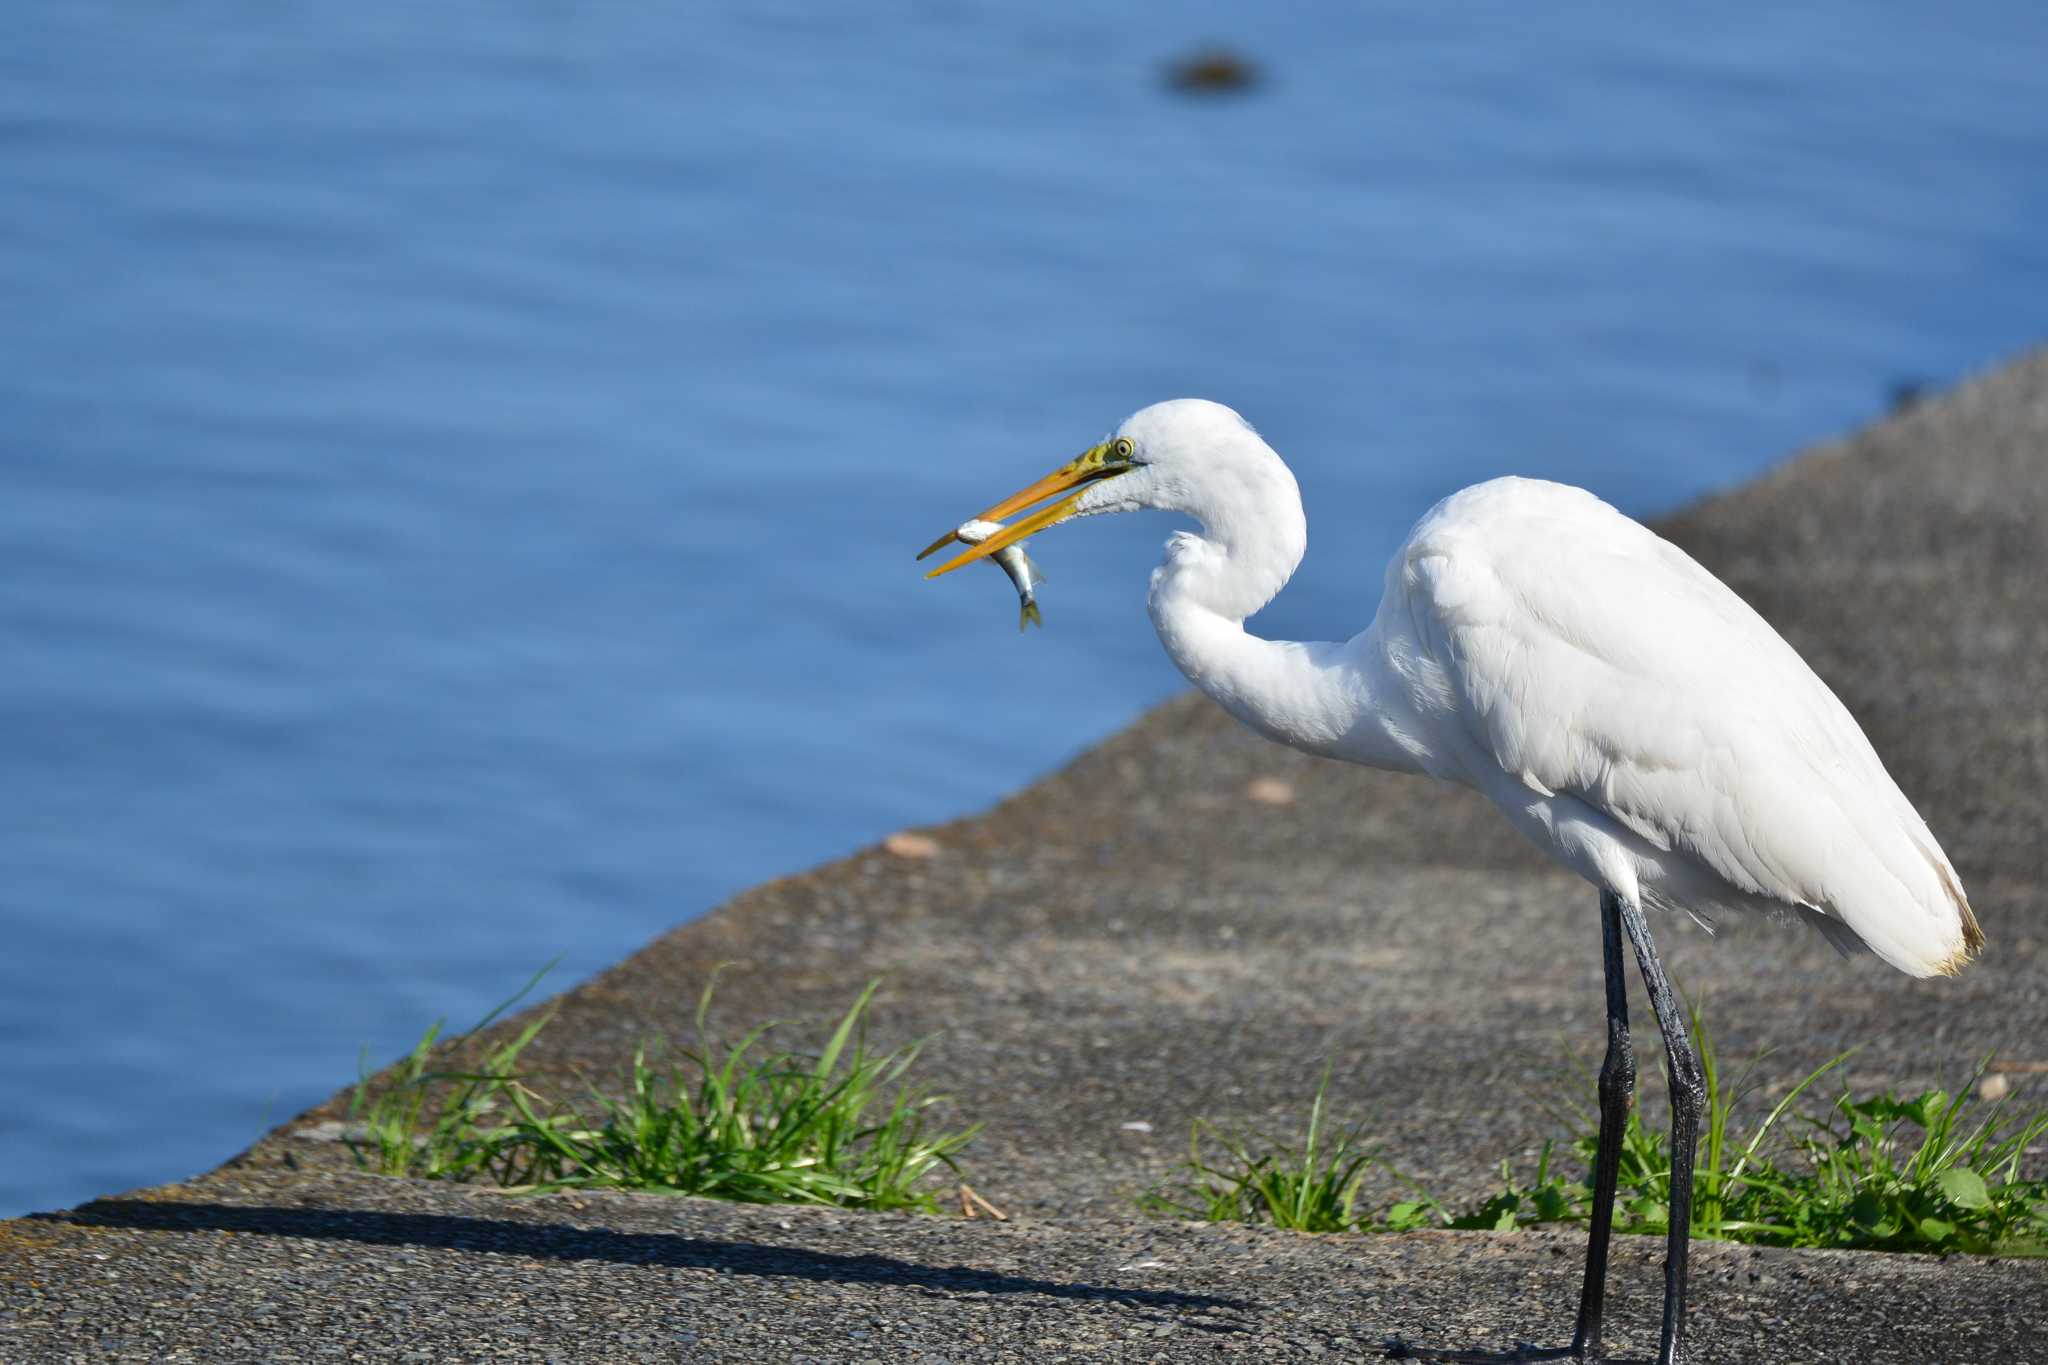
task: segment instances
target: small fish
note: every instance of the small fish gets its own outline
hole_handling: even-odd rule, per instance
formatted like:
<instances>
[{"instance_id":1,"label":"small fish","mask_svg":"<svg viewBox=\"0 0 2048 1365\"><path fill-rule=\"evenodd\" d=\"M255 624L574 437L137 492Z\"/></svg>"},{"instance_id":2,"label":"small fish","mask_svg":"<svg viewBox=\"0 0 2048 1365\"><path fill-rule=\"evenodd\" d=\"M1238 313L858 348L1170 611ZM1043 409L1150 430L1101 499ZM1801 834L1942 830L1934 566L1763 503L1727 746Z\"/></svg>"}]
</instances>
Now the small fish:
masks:
<instances>
[{"instance_id":1,"label":"small fish","mask_svg":"<svg viewBox=\"0 0 2048 1365\"><path fill-rule=\"evenodd\" d=\"M1019 541L1003 548L989 557L1009 578L1019 594L1020 606L1019 628L1021 632L1029 625L1043 626L1042 615L1036 603L1035 588L1045 578L1038 566L1024 551L1028 541ZM1003 529L1002 523L976 519L969 521L936 542L920 555L920 559L947 543L957 542L971 546L982 543Z\"/></svg>"}]
</instances>

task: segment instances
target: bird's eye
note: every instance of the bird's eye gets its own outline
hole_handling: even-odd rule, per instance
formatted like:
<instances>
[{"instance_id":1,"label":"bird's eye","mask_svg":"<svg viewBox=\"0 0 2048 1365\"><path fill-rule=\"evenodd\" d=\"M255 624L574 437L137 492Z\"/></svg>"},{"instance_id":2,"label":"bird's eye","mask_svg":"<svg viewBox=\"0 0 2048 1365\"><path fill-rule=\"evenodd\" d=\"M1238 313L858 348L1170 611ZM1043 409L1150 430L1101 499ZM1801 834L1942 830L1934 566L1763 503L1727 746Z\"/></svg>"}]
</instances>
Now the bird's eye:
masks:
<instances>
[{"instance_id":1,"label":"bird's eye","mask_svg":"<svg viewBox=\"0 0 2048 1365\"><path fill-rule=\"evenodd\" d=\"M1129 461L1134 453L1134 445L1128 438L1117 438L1112 444L1112 453L1117 459Z\"/></svg>"}]
</instances>

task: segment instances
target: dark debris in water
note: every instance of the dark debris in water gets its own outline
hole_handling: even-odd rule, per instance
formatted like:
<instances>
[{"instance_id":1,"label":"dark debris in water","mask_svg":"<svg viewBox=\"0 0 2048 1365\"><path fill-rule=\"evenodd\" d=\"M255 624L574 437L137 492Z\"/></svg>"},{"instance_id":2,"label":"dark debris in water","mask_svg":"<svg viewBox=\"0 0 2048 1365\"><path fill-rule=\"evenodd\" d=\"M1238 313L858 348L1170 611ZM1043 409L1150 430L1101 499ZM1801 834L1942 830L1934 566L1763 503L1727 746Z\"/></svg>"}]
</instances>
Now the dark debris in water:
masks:
<instances>
[{"instance_id":1,"label":"dark debris in water","mask_svg":"<svg viewBox=\"0 0 2048 1365\"><path fill-rule=\"evenodd\" d=\"M1243 92L1259 83L1261 74L1256 64L1242 54L1223 47L1204 48L1167 64L1166 78L1169 88L1186 94L1201 95Z\"/></svg>"}]
</instances>

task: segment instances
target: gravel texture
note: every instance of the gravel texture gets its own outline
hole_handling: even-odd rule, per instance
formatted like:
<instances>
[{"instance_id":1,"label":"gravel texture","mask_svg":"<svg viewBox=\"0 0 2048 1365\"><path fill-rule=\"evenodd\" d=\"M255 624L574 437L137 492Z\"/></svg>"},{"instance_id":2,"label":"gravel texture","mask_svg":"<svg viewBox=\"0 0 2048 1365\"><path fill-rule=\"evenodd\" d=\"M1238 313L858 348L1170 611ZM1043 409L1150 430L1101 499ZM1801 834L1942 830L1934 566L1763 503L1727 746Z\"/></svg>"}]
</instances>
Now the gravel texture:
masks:
<instances>
[{"instance_id":1,"label":"gravel texture","mask_svg":"<svg viewBox=\"0 0 2048 1365\"><path fill-rule=\"evenodd\" d=\"M715 1018L722 1028L786 1017L790 1041L816 1036L870 976L886 979L873 1030L883 1044L936 1032L921 1072L986 1130L966 1156L969 1176L1011 1223L748 1207L620 1194L532 1197L358 1175L331 1134L343 1097L288 1123L222 1169L193 1181L0 1224L0 1360L1154 1360L1376 1356L1391 1337L1488 1345L1568 1335L1582 1241L1572 1233L1314 1237L1144 1219L1131 1202L1181 1155L1193 1116L1294 1134L1326 1060L1338 1113L1363 1117L1400 1163L1451 1196L1483 1194L1502 1156L1524 1156L1557 1127L1539 1103L1572 1048L1590 1058L1602 1037L1596 896L1540 859L1472 795L1307 758L1262 742L1192 696L1174 701L986 815L921 832L937 847L880 848L751 890L569 994L530 1057L543 1072L613 1074L643 1035L684 1031L709 970L729 962ZM1992 944L1982 961L1954 981L1914 982L1867 957L1843 961L1809 932L1765 923L1656 923L1675 977L1699 998L1725 1058L1773 1049L1756 1074L1769 1088L1856 1044L1856 1086L1954 1084L1980 1059L2048 1062L2048 352L1963 386L1662 525L1778 624L1857 714L1956 862ZM1695 1244L1694 1360L2048 1361L2048 1263L1776 1251ZM1640 1352L1654 1343L1659 1247L1623 1238L1611 1277L1610 1344ZM2048 1106L2048 1074L2011 1073L2017 1103ZM1647 1091L1656 1092L1654 1029L1637 993Z\"/></svg>"},{"instance_id":2,"label":"gravel texture","mask_svg":"<svg viewBox=\"0 0 2048 1365\"><path fill-rule=\"evenodd\" d=\"M1416 1339L1478 1341L1568 1329L1583 1242L1565 1233L1318 1236L1118 1218L1020 1219L1007 1224L740 1205L617 1194L523 1197L341 1173L316 1182L272 1170L235 1172L6 1226L6 1253L27 1253L35 1280L10 1292L11 1323L0 1344L6 1360L827 1361L907 1362L1378 1358L1395 1330ZM2018 1310L2048 1293L2048 1264L1760 1250L1703 1242L1693 1252L1699 1361L2019 1361L2037 1359L2041 1317ZM1622 1238L1614 1265L1616 1344L1647 1348L1658 1305L1659 1249L1647 1239Z\"/></svg>"}]
</instances>

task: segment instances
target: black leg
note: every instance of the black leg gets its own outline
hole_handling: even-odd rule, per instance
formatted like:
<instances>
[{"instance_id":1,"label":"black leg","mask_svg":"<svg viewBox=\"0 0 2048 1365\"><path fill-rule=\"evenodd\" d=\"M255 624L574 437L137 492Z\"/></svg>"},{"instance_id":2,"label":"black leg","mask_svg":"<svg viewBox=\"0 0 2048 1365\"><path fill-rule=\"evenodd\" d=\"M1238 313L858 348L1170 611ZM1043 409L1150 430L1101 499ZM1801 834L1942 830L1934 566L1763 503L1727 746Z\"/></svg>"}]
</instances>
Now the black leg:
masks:
<instances>
[{"instance_id":1,"label":"black leg","mask_svg":"<svg viewBox=\"0 0 2048 1365\"><path fill-rule=\"evenodd\" d=\"M1625 975L1621 943L1621 900L1611 893L1601 893L1604 974L1608 1033L1607 1051L1599 1075L1600 1121L1589 1236L1581 1301L1572 1351L1587 1362L1601 1359L1605 1279L1621 1141L1636 1077L1629 1027Z\"/></svg>"},{"instance_id":2,"label":"black leg","mask_svg":"<svg viewBox=\"0 0 2048 1365\"><path fill-rule=\"evenodd\" d=\"M1671 1131L1671 1183L1664 1308L1657 1365L1677 1365L1685 1306L1693 1168L1699 1113L1704 1094L1703 1072L1688 1037L1686 1020L1662 968L1640 907L1632 902L1622 902L1620 910L1665 1041L1670 1075Z\"/></svg>"},{"instance_id":3,"label":"black leg","mask_svg":"<svg viewBox=\"0 0 2048 1365\"><path fill-rule=\"evenodd\" d=\"M1581 1302L1571 1347L1544 1349L1522 1347L1507 1353L1428 1350L1397 1342L1392 1352L1395 1358L1444 1362L1509 1364L1513 1362L1567 1359L1590 1362L1601 1361L1604 1291L1620 1146L1636 1075L1628 1022L1625 969L1621 944L1623 903L1618 896L1603 892L1601 903L1608 1046L1599 1076L1600 1130L1594 1177L1593 1206Z\"/></svg>"}]
</instances>

